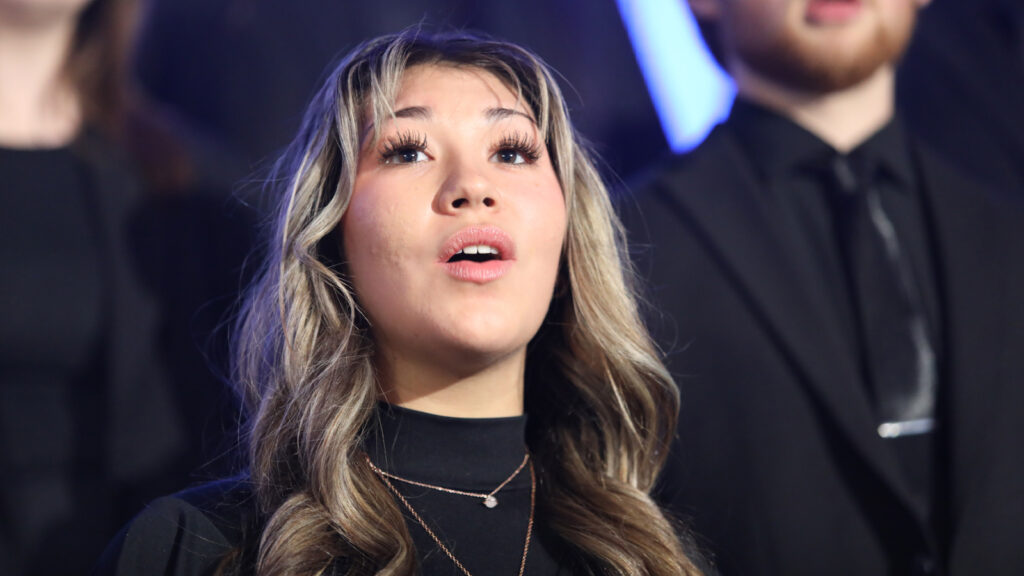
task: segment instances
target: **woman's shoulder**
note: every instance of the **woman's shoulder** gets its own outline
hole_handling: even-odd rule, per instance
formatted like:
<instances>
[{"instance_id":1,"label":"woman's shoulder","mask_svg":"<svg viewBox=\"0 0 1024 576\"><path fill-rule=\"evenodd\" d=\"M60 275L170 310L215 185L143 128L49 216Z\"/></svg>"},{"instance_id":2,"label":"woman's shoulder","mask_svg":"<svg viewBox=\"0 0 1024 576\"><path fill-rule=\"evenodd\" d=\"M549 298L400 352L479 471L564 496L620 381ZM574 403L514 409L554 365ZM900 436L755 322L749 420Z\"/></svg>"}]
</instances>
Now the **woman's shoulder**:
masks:
<instances>
[{"instance_id":1,"label":"woman's shoulder","mask_svg":"<svg viewBox=\"0 0 1024 576\"><path fill-rule=\"evenodd\" d=\"M177 576L195 576L212 574L229 554L238 553L245 545L247 533L256 527L257 506L247 479L239 477L205 484L154 500L132 520L109 545L97 568L96 575L171 574Z\"/></svg>"}]
</instances>

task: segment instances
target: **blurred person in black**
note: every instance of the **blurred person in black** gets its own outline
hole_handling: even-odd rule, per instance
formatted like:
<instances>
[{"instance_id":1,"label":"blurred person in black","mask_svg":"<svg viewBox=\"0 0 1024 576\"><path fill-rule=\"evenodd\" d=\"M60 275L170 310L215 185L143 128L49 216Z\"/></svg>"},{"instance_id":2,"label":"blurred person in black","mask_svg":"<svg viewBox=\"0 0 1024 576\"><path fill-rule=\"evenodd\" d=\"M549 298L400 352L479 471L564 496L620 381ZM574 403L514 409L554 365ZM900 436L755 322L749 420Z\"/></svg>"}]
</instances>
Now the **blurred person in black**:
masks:
<instances>
[{"instance_id":1,"label":"blurred person in black","mask_svg":"<svg viewBox=\"0 0 1024 576\"><path fill-rule=\"evenodd\" d=\"M186 480L190 471L212 456L219 435L230 429L221 388L193 340L204 339L238 283L235 278L246 243L246 225L227 216L217 187L205 184L181 131L131 88L126 73L136 2L121 0L0 0L0 319L0 569L4 575L85 573L108 539L141 503Z\"/></svg>"},{"instance_id":2,"label":"blurred person in black","mask_svg":"<svg viewBox=\"0 0 1024 576\"><path fill-rule=\"evenodd\" d=\"M637 185L623 207L641 272L650 280L655 315L652 326L683 392L677 444L662 480L662 498L678 515L691 520L724 574L1021 574L1024 569L1024 550L1015 537L1024 518L1024 452L1015 444L1024 433L1024 367L1020 353L1024 340L1022 210L987 192L907 131L894 109L894 66L910 37L921 0L689 0L709 45L735 80L740 94L731 114L695 152L670 159Z\"/></svg>"}]
</instances>

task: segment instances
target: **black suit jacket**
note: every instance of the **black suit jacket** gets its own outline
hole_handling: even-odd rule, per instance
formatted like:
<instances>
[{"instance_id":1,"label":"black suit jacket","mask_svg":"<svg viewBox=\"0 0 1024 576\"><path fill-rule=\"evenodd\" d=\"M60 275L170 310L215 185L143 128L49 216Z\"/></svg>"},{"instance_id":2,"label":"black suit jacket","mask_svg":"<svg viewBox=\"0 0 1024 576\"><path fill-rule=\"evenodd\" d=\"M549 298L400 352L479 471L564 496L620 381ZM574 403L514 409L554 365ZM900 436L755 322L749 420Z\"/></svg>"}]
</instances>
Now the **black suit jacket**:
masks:
<instances>
[{"instance_id":1,"label":"black suit jacket","mask_svg":"<svg viewBox=\"0 0 1024 576\"><path fill-rule=\"evenodd\" d=\"M941 514L932 530L924 509L914 504L892 449L879 437L853 351L839 328L838 315L808 246L801 244L781 209L764 193L729 123L717 127L701 147L689 155L672 158L622 199L623 214L654 311L651 327L683 392L677 442L662 480L662 498L671 510L688 521L726 576L738 574L1024 574L1024 547L1016 539L1024 520L1024 410L1024 305L1022 213L1017 207L998 206L936 156L916 144L914 152L924 184L926 219L937 270L944 337L940 402Z\"/></svg>"}]
</instances>

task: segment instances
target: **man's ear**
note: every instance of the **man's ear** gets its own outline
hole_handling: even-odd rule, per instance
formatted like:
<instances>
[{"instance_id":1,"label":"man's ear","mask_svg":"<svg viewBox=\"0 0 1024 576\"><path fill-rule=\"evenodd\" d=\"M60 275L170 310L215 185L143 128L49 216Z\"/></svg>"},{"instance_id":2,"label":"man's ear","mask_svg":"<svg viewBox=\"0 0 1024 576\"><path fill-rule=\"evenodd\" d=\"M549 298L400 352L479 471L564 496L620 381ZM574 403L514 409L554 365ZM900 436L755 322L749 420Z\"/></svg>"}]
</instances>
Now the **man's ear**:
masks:
<instances>
[{"instance_id":1,"label":"man's ear","mask_svg":"<svg viewBox=\"0 0 1024 576\"><path fill-rule=\"evenodd\" d=\"M720 16L721 10L721 5L719 0L688 0L689 7L694 16L699 20L716 20ZM929 1L927 0L917 0L920 1Z\"/></svg>"}]
</instances>

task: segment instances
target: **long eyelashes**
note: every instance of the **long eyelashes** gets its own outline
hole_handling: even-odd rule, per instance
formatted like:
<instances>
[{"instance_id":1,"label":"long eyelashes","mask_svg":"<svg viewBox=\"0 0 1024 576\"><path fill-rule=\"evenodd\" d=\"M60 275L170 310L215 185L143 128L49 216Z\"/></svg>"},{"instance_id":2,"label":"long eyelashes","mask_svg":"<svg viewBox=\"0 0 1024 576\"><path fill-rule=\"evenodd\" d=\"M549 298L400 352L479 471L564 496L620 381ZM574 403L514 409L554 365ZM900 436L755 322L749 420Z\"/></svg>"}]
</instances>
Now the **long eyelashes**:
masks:
<instances>
[{"instance_id":1,"label":"long eyelashes","mask_svg":"<svg viewBox=\"0 0 1024 576\"><path fill-rule=\"evenodd\" d=\"M425 134L417 134L411 131L404 131L386 138L380 150L380 157L382 162L387 163L397 157L426 151L427 146L427 139Z\"/></svg>"},{"instance_id":2,"label":"long eyelashes","mask_svg":"<svg viewBox=\"0 0 1024 576\"><path fill-rule=\"evenodd\" d=\"M508 133L500 139L493 149L495 153L516 153L523 157L526 163L532 163L538 160L541 155L541 146L537 140L522 132L517 132Z\"/></svg>"},{"instance_id":3,"label":"long eyelashes","mask_svg":"<svg viewBox=\"0 0 1024 576\"><path fill-rule=\"evenodd\" d=\"M505 134L492 145L490 151L492 158L497 157L501 162L514 164L523 163L533 164L541 157L542 151L541 144L533 137L521 131L514 131ZM427 150L428 144L427 135L407 130L395 134L384 139L379 150L379 157L381 162L387 164L398 164L415 162L418 156ZM521 157L522 161L515 161L515 156Z\"/></svg>"}]
</instances>

